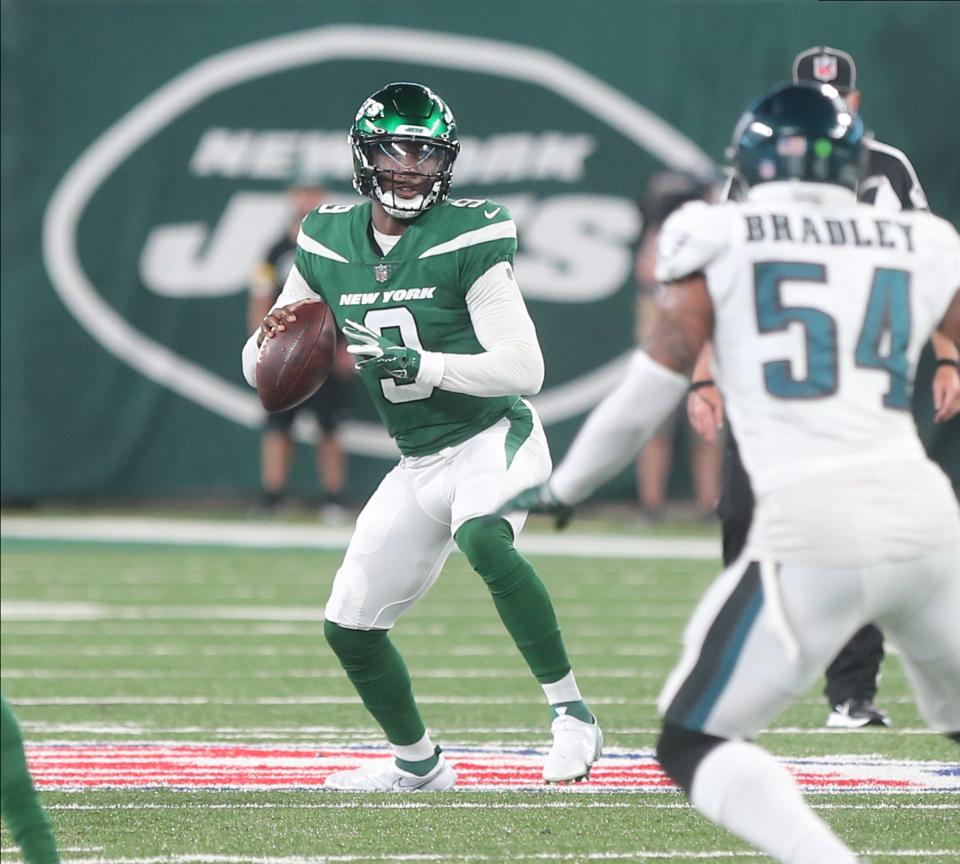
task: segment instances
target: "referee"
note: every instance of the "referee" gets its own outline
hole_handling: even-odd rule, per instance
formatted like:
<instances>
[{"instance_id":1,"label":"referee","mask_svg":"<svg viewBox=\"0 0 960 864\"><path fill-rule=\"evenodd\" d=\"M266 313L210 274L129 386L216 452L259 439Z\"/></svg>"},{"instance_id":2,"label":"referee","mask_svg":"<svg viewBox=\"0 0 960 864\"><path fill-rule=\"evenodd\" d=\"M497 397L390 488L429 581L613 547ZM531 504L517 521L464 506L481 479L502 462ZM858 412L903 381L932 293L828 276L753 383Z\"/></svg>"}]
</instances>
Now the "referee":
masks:
<instances>
[{"instance_id":1,"label":"referee","mask_svg":"<svg viewBox=\"0 0 960 864\"><path fill-rule=\"evenodd\" d=\"M879 670L884 654L882 632L871 624L857 632L827 669L825 693L831 709L826 726L838 728L856 728L868 725L891 725L888 715L874 705ZM928 209L926 198L911 163L900 150L870 138L864 138L869 154L866 176L858 189L859 201L890 209ZM728 431L724 456L723 489L717 510L722 524L724 565L737 560L745 545L753 515L754 501L749 478L740 459L736 441ZM854 112L858 111L862 95L856 88L856 66L849 53L829 47L814 47L800 53L793 62L793 82L810 81L834 85ZM691 424L709 441L714 440L723 422L723 401L710 376L712 353L708 345L697 362L687 406ZM960 411L960 367L957 347L947 338L936 332L930 340L937 359L933 385L935 422L947 421ZM735 178L728 179L720 200L739 200L743 193Z\"/></svg>"}]
</instances>

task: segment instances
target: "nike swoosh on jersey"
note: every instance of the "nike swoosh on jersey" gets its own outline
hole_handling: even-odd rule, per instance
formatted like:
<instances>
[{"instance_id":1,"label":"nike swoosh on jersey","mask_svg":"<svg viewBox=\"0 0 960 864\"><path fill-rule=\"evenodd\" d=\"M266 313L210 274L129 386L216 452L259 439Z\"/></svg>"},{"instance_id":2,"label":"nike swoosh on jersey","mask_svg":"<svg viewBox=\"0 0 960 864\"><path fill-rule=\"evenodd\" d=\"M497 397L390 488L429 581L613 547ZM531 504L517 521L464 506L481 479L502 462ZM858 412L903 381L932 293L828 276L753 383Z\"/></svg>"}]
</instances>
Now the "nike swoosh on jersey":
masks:
<instances>
[{"instance_id":1,"label":"nike swoosh on jersey","mask_svg":"<svg viewBox=\"0 0 960 864\"><path fill-rule=\"evenodd\" d=\"M483 214L485 218L490 219L494 218L501 210L501 207L498 207L491 211L487 211L485 210Z\"/></svg>"}]
</instances>

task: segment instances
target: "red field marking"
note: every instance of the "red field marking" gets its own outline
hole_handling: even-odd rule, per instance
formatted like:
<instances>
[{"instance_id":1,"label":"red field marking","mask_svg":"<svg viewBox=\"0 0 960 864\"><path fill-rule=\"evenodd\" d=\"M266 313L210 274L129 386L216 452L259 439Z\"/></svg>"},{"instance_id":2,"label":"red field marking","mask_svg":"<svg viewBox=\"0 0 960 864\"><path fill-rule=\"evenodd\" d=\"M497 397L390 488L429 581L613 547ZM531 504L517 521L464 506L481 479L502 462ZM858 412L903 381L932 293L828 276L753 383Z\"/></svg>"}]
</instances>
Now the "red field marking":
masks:
<instances>
[{"instance_id":1,"label":"red field marking","mask_svg":"<svg viewBox=\"0 0 960 864\"><path fill-rule=\"evenodd\" d=\"M27 747L29 766L40 789L159 788L295 789L320 787L325 777L332 772L356 767L367 760L388 758L387 749L370 747L321 749L298 746L255 746L200 744L158 744L128 745L63 743L34 745ZM910 762L846 756L830 758L783 760L804 790L830 792L888 790L921 792L960 791L960 767L942 762ZM518 790L543 788L541 772L545 751L532 749L481 747L446 750L445 756L458 773L458 788L477 790ZM580 791L672 791L676 790L649 753L612 750L604 755L587 782L568 787Z\"/></svg>"}]
</instances>

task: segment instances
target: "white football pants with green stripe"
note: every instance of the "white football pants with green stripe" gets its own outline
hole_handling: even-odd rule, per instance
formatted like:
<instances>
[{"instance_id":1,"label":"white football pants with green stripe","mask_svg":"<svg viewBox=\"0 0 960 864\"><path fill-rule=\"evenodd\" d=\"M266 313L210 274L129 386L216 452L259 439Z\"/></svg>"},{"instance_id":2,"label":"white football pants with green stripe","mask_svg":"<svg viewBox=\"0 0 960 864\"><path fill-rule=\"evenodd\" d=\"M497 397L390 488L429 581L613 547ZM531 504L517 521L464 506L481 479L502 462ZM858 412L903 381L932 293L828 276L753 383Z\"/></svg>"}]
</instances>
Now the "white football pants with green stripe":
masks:
<instances>
[{"instance_id":1,"label":"white football pants with green stripe","mask_svg":"<svg viewBox=\"0 0 960 864\"><path fill-rule=\"evenodd\" d=\"M337 572L325 612L326 619L349 629L388 629L429 590L454 546L453 536L466 521L493 513L500 502L519 491L545 481L553 470L548 443L537 413L523 400L516 411L464 442L424 457L405 457L388 473L361 512L341 567ZM525 512L507 516L516 538L526 519Z\"/></svg>"}]
</instances>

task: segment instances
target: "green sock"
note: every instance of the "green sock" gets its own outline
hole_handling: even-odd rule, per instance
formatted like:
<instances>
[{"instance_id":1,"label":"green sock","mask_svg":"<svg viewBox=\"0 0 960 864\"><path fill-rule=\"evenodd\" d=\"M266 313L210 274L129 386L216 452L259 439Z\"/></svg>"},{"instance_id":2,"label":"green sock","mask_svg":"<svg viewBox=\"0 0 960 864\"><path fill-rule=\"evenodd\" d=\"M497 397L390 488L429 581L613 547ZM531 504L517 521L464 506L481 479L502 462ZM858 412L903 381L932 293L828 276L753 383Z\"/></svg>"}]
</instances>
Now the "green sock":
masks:
<instances>
[{"instance_id":1,"label":"green sock","mask_svg":"<svg viewBox=\"0 0 960 864\"><path fill-rule=\"evenodd\" d=\"M551 720L555 719L560 713L565 713L585 723L593 723L595 718L584 701L578 699L577 701L557 703L550 705L551 713Z\"/></svg>"},{"instance_id":2,"label":"green sock","mask_svg":"<svg viewBox=\"0 0 960 864\"><path fill-rule=\"evenodd\" d=\"M381 727L392 744L407 745L415 743L423 737L426 730L414 699L409 673L401 655L390 640L386 630L356 630L345 628L328 621L324 625L325 636L368 710Z\"/></svg>"},{"instance_id":3,"label":"green sock","mask_svg":"<svg viewBox=\"0 0 960 864\"><path fill-rule=\"evenodd\" d=\"M481 517L467 522L458 530L455 540L474 568L487 584L500 617L534 675L542 683L557 681L569 672L571 668L552 602L545 586L533 566L514 548L512 528L507 521L498 517Z\"/></svg>"},{"instance_id":4,"label":"green sock","mask_svg":"<svg viewBox=\"0 0 960 864\"><path fill-rule=\"evenodd\" d=\"M439 757L441 752L441 747L437 746L433 755L423 760L411 761L405 760L395 757L395 763L401 769L419 776L425 776L436 767L439 761Z\"/></svg>"},{"instance_id":5,"label":"green sock","mask_svg":"<svg viewBox=\"0 0 960 864\"><path fill-rule=\"evenodd\" d=\"M38 797L27 767L21 733L15 718L5 698L0 697L0 806L2 817L14 840L20 846L26 864L59 864L59 857L51 825Z\"/></svg>"}]
</instances>

